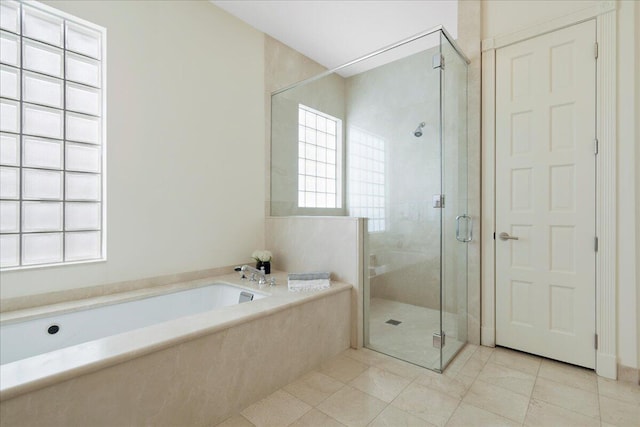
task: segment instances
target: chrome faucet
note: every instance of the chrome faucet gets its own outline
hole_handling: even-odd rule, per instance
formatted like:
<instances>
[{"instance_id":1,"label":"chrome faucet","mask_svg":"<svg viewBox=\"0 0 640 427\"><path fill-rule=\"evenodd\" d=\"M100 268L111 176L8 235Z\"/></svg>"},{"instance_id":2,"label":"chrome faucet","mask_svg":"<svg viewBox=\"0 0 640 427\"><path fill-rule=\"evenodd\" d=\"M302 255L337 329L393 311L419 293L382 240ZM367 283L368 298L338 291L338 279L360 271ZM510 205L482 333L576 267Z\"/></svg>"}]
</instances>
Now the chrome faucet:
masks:
<instances>
[{"instance_id":1,"label":"chrome faucet","mask_svg":"<svg viewBox=\"0 0 640 427\"><path fill-rule=\"evenodd\" d=\"M256 281L256 275L258 275L259 276L258 283L259 286L263 286L266 285L266 274L264 270L264 266L260 271L255 268L248 265L244 265L240 267L240 271L244 273L245 272L250 272L251 274L250 278L248 279L251 281Z\"/></svg>"}]
</instances>

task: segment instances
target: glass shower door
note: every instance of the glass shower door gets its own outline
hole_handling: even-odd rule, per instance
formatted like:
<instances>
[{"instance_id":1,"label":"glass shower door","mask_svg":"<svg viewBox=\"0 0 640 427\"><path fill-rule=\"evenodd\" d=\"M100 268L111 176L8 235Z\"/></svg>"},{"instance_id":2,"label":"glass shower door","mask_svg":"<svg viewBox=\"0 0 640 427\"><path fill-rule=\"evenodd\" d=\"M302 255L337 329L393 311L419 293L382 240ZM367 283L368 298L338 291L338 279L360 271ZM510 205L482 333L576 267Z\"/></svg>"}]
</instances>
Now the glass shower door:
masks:
<instances>
[{"instance_id":1,"label":"glass shower door","mask_svg":"<svg viewBox=\"0 0 640 427\"><path fill-rule=\"evenodd\" d=\"M440 204L442 168L440 125L440 71L433 63L433 57L440 54L439 31L430 36L429 48L348 79L347 96L350 121L347 139L349 154L349 211L351 215L368 217L369 228L367 236L368 264L365 289L365 346L394 357L438 371L441 365L440 349L433 346L433 336L441 330L440 314L441 260L441 209ZM362 203L364 176L376 177L365 167L371 158L384 158L383 219L353 209Z\"/></svg>"},{"instance_id":2,"label":"glass shower door","mask_svg":"<svg viewBox=\"0 0 640 427\"><path fill-rule=\"evenodd\" d=\"M449 362L462 347L467 340L467 244L472 238L472 221L467 212L468 191L467 184L467 63L456 51L443 32L440 45L442 57L441 84L442 174L442 191L445 196L445 201L442 213L442 249L441 318L442 331L441 364L438 370L443 370Z\"/></svg>"},{"instance_id":3,"label":"glass shower door","mask_svg":"<svg viewBox=\"0 0 640 427\"><path fill-rule=\"evenodd\" d=\"M350 215L368 217L368 230L365 246L364 326L366 347L433 370L442 371L467 340L467 242L470 237L471 225L467 210L466 64L441 30L426 35L432 39L424 50L347 78L345 88L347 117L348 185L348 210Z\"/></svg>"}]
</instances>

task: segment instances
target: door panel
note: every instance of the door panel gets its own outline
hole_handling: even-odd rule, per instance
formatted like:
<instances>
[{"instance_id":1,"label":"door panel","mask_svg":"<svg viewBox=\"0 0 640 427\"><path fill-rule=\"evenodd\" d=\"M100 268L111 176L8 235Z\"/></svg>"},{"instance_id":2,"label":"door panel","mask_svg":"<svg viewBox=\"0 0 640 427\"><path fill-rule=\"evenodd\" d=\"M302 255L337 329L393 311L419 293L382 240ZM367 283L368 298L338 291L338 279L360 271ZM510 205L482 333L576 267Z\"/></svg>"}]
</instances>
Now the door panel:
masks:
<instances>
[{"instance_id":1,"label":"door panel","mask_svg":"<svg viewBox=\"0 0 640 427\"><path fill-rule=\"evenodd\" d=\"M496 344L591 368L595 367L594 335L595 331L595 157L594 148L595 126L595 21L590 21L499 49L496 56ZM503 240L498 237L503 231L518 239Z\"/></svg>"}]
</instances>

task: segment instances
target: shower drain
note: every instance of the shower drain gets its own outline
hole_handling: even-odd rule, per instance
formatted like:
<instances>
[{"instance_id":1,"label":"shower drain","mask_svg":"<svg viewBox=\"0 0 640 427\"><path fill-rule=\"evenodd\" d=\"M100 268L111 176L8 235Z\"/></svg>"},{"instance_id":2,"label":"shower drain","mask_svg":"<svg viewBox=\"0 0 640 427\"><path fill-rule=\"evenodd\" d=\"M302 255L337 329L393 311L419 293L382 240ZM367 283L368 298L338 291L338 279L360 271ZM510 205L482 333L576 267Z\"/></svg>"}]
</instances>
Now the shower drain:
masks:
<instances>
[{"instance_id":1,"label":"shower drain","mask_svg":"<svg viewBox=\"0 0 640 427\"><path fill-rule=\"evenodd\" d=\"M402 322L397 320L391 319L390 319L385 322L386 323L395 326L396 326L402 323Z\"/></svg>"}]
</instances>

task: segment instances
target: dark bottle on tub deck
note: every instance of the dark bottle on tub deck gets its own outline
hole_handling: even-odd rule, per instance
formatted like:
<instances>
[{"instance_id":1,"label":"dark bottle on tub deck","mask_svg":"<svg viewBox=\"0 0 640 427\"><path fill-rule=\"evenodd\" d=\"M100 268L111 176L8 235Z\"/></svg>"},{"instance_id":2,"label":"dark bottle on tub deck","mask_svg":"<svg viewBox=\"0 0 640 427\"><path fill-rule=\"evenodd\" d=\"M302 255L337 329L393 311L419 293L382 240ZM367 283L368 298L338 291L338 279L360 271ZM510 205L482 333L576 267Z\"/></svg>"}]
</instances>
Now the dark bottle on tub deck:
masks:
<instances>
[{"instance_id":1,"label":"dark bottle on tub deck","mask_svg":"<svg viewBox=\"0 0 640 427\"><path fill-rule=\"evenodd\" d=\"M266 274L270 274L271 266L271 265L270 261L258 261L256 264L256 269L260 270L263 266L264 268L265 275Z\"/></svg>"}]
</instances>

